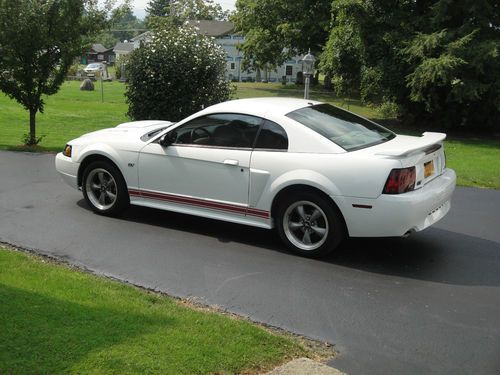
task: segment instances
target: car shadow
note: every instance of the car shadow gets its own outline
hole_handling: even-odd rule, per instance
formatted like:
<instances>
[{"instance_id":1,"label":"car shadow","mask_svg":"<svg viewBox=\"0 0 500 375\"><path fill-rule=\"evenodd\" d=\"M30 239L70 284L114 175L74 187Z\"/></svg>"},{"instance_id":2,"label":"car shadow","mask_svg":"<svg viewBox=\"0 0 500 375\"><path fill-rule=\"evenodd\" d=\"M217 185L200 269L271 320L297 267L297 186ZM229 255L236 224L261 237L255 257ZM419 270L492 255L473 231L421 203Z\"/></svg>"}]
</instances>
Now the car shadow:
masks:
<instances>
[{"instance_id":1,"label":"car shadow","mask_svg":"<svg viewBox=\"0 0 500 375\"><path fill-rule=\"evenodd\" d=\"M374 273L455 285L465 285L476 286L481 285L500 286L500 243L442 229L436 226L406 238L352 238L345 240L334 253L321 259L307 260L309 262L319 262ZM122 220L212 237L223 243L238 243L287 254L288 252L274 231L167 211L136 206L132 206L123 215L113 219ZM288 256L287 261L307 261L298 256ZM90 209L82 198L77 205L89 211Z\"/></svg>"}]
</instances>

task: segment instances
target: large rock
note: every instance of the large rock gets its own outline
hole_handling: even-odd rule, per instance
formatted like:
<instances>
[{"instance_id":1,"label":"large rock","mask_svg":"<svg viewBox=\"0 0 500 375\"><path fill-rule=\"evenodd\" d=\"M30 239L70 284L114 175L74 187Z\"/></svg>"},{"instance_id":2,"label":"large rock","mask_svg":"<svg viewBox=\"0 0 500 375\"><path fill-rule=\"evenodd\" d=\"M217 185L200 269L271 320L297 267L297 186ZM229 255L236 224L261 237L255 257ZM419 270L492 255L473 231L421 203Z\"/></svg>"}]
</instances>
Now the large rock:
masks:
<instances>
[{"instance_id":1,"label":"large rock","mask_svg":"<svg viewBox=\"0 0 500 375\"><path fill-rule=\"evenodd\" d=\"M94 85L92 81L91 80L87 78L82 82L80 86L80 90L85 91L94 91Z\"/></svg>"}]
</instances>

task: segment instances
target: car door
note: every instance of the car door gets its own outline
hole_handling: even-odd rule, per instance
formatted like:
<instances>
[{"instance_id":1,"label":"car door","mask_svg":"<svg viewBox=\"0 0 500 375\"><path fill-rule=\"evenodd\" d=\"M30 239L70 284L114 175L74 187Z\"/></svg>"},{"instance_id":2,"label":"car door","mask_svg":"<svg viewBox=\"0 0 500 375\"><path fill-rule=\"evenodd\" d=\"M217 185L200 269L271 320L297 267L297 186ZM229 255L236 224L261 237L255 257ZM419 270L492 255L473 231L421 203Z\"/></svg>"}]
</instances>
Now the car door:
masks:
<instances>
[{"instance_id":1,"label":"car door","mask_svg":"<svg viewBox=\"0 0 500 375\"><path fill-rule=\"evenodd\" d=\"M143 198L153 200L160 204L185 208L191 210L208 210L231 215L245 215L248 204L249 174L251 153L255 138L262 120L256 117L237 114L213 114L194 119L172 130L168 135L172 143L166 147L157 142L150 143L140 152L138 164L140 193Z\"/></svg>"}]
</instances>

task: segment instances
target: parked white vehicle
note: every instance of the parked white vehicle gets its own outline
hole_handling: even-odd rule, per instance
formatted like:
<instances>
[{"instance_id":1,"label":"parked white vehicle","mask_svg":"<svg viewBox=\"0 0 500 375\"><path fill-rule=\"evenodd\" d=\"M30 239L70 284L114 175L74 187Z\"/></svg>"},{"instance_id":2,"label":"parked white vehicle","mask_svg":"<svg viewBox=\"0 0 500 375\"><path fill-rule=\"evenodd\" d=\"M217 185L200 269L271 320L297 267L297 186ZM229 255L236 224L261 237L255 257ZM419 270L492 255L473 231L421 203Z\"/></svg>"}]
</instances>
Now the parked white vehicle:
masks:
<instances>
[{"instance_id":1,"label":"parked white vehicle","mask_svg":"<svg viewBox=\"0 0 500 375\"><path fill-rule=\"evenodd\" d=\"M102 77L103 80L108 81L106 80L111 80L111 77L108 71L107 66L106 64L102 63L91 63L84 68L84 72L86 73L87 77L92 78Z\"/></svg>"},{"instance_id":2,"label":"parked white vehicle","mask_svg":"<svg viewBox=\"0 0 500 375\"><path fill-rule=\"evenodd\" d=\"M294 252L308 256L321 256L334 250L345 237L405 236L411 232L423 230L445 216L449 210L456 179L454 171L445 167L444 134L427 132L420 137L398 135L368 120L328 104L299 99L265 98L229 101L209 107L175 124L167 121L137 121L90 133L69 142L62 153L56 155L56 168L68 184L82 190L86 201L96 213L114 216L132 204L174 211L270 229L276 227L284 243Z\"/></svg>"}]
</instances>

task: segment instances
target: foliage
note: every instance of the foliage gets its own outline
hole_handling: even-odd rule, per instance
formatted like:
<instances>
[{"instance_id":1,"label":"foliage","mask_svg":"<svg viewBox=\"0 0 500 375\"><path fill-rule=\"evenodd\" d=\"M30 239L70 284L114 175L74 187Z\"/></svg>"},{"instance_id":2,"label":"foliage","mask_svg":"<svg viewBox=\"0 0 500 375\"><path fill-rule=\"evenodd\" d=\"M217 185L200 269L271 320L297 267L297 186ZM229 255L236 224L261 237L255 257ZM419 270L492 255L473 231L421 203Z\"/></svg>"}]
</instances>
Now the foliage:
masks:
<instances>
[{"instance_id":1,"label":"foliage","mask_svg":"<svg viewBox=\"0 0 500 375\"><path fill-rule=\"evenodd\" d=\"M43 139L45 136L46 135L41 135L43 136L33 138L30 134L26 134L25 132L21 138L23 145L30 146L35 146L39 144Z\"/></svg>"},{"instance_id":2,"label":"foliage","mask_svg":"<svg viewBox=\"0 0 500 375\"><path fill-rule=\"evenodd\" d=\"M353 90L359 91L363 100L372 101L385 97L394 97L407 121L426 122L431 127L475 127L492 128L499 125L500 105L500 6L494 0L426 0L391 2L380 0L340 0L332 2L332 28L322 56L321 67L324 72L341 78Z\"/></svg>"},{"instance_id":3,"label":"foliage","mask_svg":"<svg viewBox=\"0 0 500 375\"><path fill-rule=\"evenodd\" d=\"M163 17L168 15L168 10L170 6L170 5L173 0L150 0L146 8L146 11L149 17Z\"/></svg>"},{"instance_id":4,"label":"foliage","mask_svg":"<svg viewBox=\"0 0 500 375\"><path fill-rule=\"evenodd\" d=\"M128 115L134 119L163 119L177 121L207 106L227 100L230 95L230 84L224 80L226 61L225 51L210 38L202 35L198 35L194 29L187 26L182 27L167 27L155 30L151 36L151 40L131 53L127 67L128 80L126 95L129 106Z\"/></svg>"},{"instance_id":5,"label":"foliage","mask_svg":"<svg viewBox=\"0 0 500 375\"><path fill-rule=\"evenodd\" d=\"M115 71L116 79L121 79L126 77L127 76L125 71L129 60L129 55L121 55L120 57L116 59L115 64Z\"/></svg>"},{"instance_id":6,"label":"foliage","mask_svg":"<svg viewBox=\"0 0 500 375\"><path fill-rule=\"evenodd\" d=\"M43 95L53 95L58 91L67 73L75 58L80 55L90 36L107 25L110 7L109 1L104 8L98 6L96 0L60 0L56 1L0 0L0 77L0 90L20 103L30 113L30 138L27 143L36 143L36 112L45 110Z\"/></svg>"},{"instance_id":7,"label":"foliage","mask_svg":"<svg viewBox=\"0 0 500 375\"><path fill-rule=\"evenodd\" d=\"M146 22L149 28L155 29L165 24L178 26L182 25L188 20L227 20L229 16L229 11L224 11L221 5L212 0L151 0L147 9L148 15Z\"/></svg>"},{"instance_id":8,"label":"foliage","mask_svg":"<svg viewBox=\"0 0 500 375\"><path fill-rule=\"evenodd\" d=\"M95 43L99 43L103 45L107 48L113 48L118 42L129 41L134 37L140 34L146 30L144 22L136 17L133 13L131 8L127 5L120 8L114 12L110 25L110 29L108 29L99 34L94 40Z\"/></svg>"},{"instance_id":9,"label":"foliage","mask_svg":"<svg viewBox=\"0 0 500 375\"><path fill-rule=\"evenodd\" d=\"M45 135L43 146L37 148L37 151L61 151L67 141L83 134L105 128L113 127L128 120L125 114L127 110L124 94L125 86L119 82L104 82L105 105L101 105L101 94L99 89L93 92L82 92L78 90L80 82L67 80L62 86L60 91L53 96L47 98L47 111L38 117L38 130ZM447 165L457 171L459 185L488 187L500 190L500 139L470 138L459 141L450 135L446 141ZM19 150L27 151L25 147L19 147L19 140L23 134L20 119L23 112L22 107L12 100L0 93L0 149ZM303 97L303 87L292 85L253 83L236 83L237 89L234 98L269 97ZM313 89L311 96L316 100L327 102L347 109L362 116L376 120L384 120L379 111L372 107L364 106L359 100L349 99L339 101L331 91ZM389 127L403 134L420 134L422 131L411 131L405 127L395 128L397 122L392 121ZM100 121L89 121L89 112L95 118Z\"/></svg>"},{"instance_id":10,"label":"foliage","mask_svg":"<svg viewBox=\"0 0 500 375\"><path fill-rule=\"evenodd\" d=\"M274 65L279 65L292 56L307 52L310 47L313 54L318 55L327 39L330 20L330 8L331 0L236 0L236 12L230 19L235 23L236 31L247 37L240 47L244 53L245 59L244 64L254 68L261 68L267 64Z\"/></svg>"},{"instance_id":11,"label":"foliage","mask_svg":"<svg viewBox=\"0 0 500 375\"><path fill-rule=\"evenodd\" d=\"M388 119L393 118L397 118L399 113L399 109L397 104L392 100L386 97L384 97L382 103L378 106L377 110L381 116L383 118Z\"/></svg>"}]
</instances>

